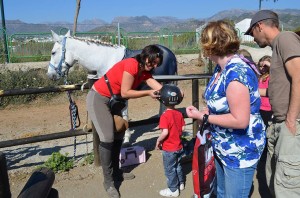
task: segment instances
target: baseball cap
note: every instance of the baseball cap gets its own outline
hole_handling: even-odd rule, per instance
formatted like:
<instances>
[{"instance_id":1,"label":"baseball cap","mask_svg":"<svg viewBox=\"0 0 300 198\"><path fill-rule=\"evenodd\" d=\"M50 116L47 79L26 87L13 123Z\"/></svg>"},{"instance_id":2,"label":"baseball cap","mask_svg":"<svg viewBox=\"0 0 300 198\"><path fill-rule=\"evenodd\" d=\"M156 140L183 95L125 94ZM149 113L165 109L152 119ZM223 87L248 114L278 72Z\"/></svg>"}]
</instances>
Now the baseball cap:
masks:
<instances>
[{"instance_id":1,"label":"baseball cap","mask_svg":"<svg viewBox=\"0 0 300 198\"><path fill-rule=\"evenodd\" d=\"M251 21L250 26L246 32L245 31L245 35L250 35L250 33L252 29L256 24L257 23L263 20L269 19L273 19L278 20L278 15L274 12L270 10L263 10L259 11L253 16Z\"/></svg>"}]
</instances>

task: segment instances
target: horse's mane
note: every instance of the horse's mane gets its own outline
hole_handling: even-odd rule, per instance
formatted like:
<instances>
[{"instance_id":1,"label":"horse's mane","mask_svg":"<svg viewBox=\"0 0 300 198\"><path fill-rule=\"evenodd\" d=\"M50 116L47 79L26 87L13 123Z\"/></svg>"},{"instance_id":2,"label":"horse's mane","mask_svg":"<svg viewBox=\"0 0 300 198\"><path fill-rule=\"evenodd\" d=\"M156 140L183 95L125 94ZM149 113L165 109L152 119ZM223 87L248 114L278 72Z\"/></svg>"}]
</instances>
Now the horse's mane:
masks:
<instances>
[{"instance_id":1,"label":"horse's mane","mask_svg":"<svg viewBox=\"0 0 300 198\"><path fill-rule=\"evenodd\" d=\"M93 43L99 45L110 47L116 47L114 48L121 47L115 44L109 43L111 42L106 42L94 39L90 39L77 37L73 36L74 37L70 37L76 40L82 41L88 43Z\"/></svg>"}]
</instances>

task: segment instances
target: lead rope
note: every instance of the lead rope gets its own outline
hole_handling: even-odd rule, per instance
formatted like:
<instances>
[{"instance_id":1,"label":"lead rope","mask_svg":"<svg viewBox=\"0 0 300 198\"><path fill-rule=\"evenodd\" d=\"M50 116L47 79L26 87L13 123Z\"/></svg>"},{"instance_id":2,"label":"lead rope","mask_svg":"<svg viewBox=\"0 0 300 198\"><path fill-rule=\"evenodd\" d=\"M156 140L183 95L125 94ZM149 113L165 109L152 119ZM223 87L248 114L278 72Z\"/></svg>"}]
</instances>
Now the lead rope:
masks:
<instances>
[{"instance_id":1,"label":"lead rope","mask_svg":"<svg viewBox=\"0 0 300 198\"><path fill-rule=\"evenodd\" d=\"M80 125L80 120L78 112L78 108L75 102L72 100L71 95L71 91L67 91L67 95L70 103L69 107L71 120L71 130L72 128L75 133L75 129L79 127ZM74 145L73 160L75 160L76 152L76 136L74 136ZM68 83L67 80L67 76L65 79L65 85L69 84ZM78 126L76 123L78 119Z\"/></svg>"}]
</instances>

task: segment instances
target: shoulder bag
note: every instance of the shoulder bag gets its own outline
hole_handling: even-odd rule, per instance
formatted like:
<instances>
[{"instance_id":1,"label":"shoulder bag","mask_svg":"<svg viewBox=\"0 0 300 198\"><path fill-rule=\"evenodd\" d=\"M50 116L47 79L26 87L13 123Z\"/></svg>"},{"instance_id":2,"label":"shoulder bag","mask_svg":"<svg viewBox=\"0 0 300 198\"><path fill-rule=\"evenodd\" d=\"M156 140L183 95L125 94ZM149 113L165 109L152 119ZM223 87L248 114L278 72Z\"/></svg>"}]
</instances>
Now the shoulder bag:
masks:
<instances>
[{"instance_id":1,"label":"shoulder bag","mask_svg":"<svg viewBox=\"0 0 300 198\"><path fill-rule=\"evenodd\" d=\"M117 95L113 93L108 79L106 74L104 75L105 81L106 83L110 92L111 96L110 100L109 101L109 106L112 114L115 115L119 113L117 112L120 112L126 105L126 99L123 98L119 95Z\"/></svg>"},{"instance_id":2,"label":"shoulder bag","mask_svg":"<svg viewBox=\"0 0 300 198\"><path fill-rule=\"evenodd\" d=\"M216 170L212 145L211 140L210 127L208 121L208 115L203 115L203 121L198 131L194 148L192 166L193 177L194 195L193 197L202 198L206 198L211 197L214 190L214 186L216 174Z\"/></svg>"},{"instance_id":3,"label":"shoulder bag","mask_svg":"<svg viewBox=\"0 0 300 198\"><path fill-rule=\"evenodd\" d=\"M104 77L107 84L109 90L111 94L111 97L109 101L109 107L113 116L115 131L123 133L124 132L128 129L129 125L128 121L124 119L123 118L123 117L119 115L121 110L126 106L126 100L120 96L113 94L110 84L106 75L105 73Z\"/></svg>"}]
</instances>

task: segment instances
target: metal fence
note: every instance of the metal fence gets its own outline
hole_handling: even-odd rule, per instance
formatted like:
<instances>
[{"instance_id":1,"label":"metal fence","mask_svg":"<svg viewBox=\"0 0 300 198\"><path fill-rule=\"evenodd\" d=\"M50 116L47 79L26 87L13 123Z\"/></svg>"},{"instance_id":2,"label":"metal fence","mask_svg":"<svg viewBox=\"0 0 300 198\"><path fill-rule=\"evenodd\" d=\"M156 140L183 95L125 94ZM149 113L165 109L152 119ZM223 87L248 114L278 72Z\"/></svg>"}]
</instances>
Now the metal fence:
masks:
<instances>
[{"instance_id":1,"label":"metal fence","mask_svg":"<svg viewBox=\"0 0 300 198\"><path fill-rule=\"evenodd\" d=\"M112 43L124 45L127 48L134 50L141 49L145 46L151 44L159 44L167 47L176 54L199 53L200 50L198 41L201 33L201 29L193 31L174 31L164 28L158 31L138 32L127 32L121 28L119 31L109 32L76 32L75 36L90 39L94 39ZM29 62L46 61L50 60L51 50L54 44L52 40L51 32L37 32L33 33L18 33L7 36L7 42L8 54L5 54L4 41L0 47L0 62L4 63L7 55L8 61L6 61L12 63L19 62ZM240 32L237 28L237 31L242 43L255 47L255 44L252 37L244 35L244 32ZM60 35L64 35L68 30L67 28L62 28L59 32ZM4 37L0 35L0 39L4 39ZM3 31L0 32L3 34Z\"/></svg>"},{"instance_id":2,"label":"metal fence","mask_svg":"<svg viewBox=\"0 0 300 198\"><path fill-rule=\"evenodd\" d=\"M155 32L127 32L121 29L120 32L120 39L118 37L118 32L76 32L75 36L91 39L95 39L112 43L117 45L119 40L121 45L123 45L127 48L134 50L141 49L145 46L151 44L160 44L165 46L172 50L175 53L199 53L199 50L197 40L196 40L198 32L172 32L169 30L165 29ZM51 32L37 32L35 33L18 33L9 35L7 39L8 51L8 62L12 63L19 62L26 62L45 61L50 60L51 50L54 44L52 40ZM64 28L60 30L59 34L64 35L68 29ZM0 50L1 57L5 56L4 51ZM4 57L0 62L4 62Z\"/></svg>"}]
</instances>

